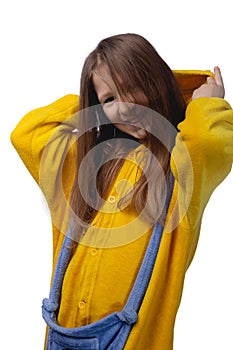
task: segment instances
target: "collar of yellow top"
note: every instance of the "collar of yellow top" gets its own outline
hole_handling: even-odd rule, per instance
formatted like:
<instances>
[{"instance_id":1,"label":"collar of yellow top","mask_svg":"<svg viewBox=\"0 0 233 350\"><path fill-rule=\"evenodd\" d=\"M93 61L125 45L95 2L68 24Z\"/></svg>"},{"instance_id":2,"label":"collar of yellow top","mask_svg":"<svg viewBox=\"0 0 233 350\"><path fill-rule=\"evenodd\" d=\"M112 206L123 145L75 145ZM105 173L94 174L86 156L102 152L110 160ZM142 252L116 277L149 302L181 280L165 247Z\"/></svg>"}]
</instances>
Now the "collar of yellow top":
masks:
<instances>
[{"instance_id":1,"label":"collar of yellow top","mask_svg":"<svg viewBox=\"0 0 233 350\"><path fill-rule=\"evenodd\" d=\"M207 70L174 70L173 72L175 75L181 89L185 97L186 101L188 101L192 96L193 91L206 82L207 77L211 76L212 78L214 75L211 71Z\"/></svg>"}]
</instances>

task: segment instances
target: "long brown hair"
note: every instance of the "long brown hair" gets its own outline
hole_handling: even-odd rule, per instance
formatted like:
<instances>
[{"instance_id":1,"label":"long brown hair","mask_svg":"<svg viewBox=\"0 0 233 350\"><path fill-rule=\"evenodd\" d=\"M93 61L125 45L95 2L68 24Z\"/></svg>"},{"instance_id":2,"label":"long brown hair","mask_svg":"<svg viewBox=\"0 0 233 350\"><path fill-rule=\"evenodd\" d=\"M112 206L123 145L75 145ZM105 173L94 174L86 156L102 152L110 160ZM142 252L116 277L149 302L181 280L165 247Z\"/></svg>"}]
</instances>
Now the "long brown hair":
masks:
<instances>
[{"instance_id":1,"label":"long brown hair","mask_svg":"<svg viewBox=\"0 0 233 350\"><path fill-rule=\"evenodd\" d=\"M71 195L71 205L76 217L76 229L81 233L92 221L101 205L101 200L106 198L117 175L124 162L124 155L137 146L137 141L133 147L131 142L125 146L121 138L114 138L113 133L117 131L109 122L103 126L99 136L97 127L93 127L93 117L96 121L96 110L101 121L101 125L105 123L106 118L100 105L92 83L92 74L99 64L103 64L108 68L117 89L121 96L125 96L131 87L140 89L148 100L148 107L161 115L176 128L178 123L184 119L186 104L173 72L159 55L151 44L142 36L135 34L123 34L110 37L101 41L85 60L81 76L79 109L80 113L78 129L87 131L78 139L77 149L78 153L77 172ZM171 179L170 162L170 152L157 137L149 133L145 143L143 162L143 171L130 194L127 193L128 205L135 207L139 214L143 209L144 219L151 223L155 221L166 191L167 186ZM92 152L101 138L105 140L113 139L112 143L104 142L100 152L93 157ZM109 160L107 154L111 153L111 148L119 151L119 157ZM163 174L159 170L158 165L150 163L155 155ZM174 136L170 143L172 148L174 141ZM132 102L140 104L140 101L135 100ZM96 108L87 108L95 105ZM125 134L123 138L128 138Z\"/></svg>"}]
</instances>

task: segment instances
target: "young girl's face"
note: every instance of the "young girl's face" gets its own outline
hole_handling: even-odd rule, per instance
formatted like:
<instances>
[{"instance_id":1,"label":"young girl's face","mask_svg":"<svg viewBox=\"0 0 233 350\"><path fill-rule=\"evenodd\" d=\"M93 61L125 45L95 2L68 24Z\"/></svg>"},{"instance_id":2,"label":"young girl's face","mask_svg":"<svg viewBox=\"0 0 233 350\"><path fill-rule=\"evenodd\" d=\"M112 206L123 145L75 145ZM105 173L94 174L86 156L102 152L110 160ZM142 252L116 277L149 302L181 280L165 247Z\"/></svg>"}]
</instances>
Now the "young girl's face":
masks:
<instances>
[{"instance_id":1,"label":"young girl's face","mask_svg":"<svg viewBox=\"0 0 233 350\"><path fill-rule=\"evenodd\" d=\"M138 105L142 105L144 106L148 105L148 101L146 97L142 92L137 89L129 90L122 100L122 98L117 91L116 87L108 69L105 65L101 65L94 71L92 79L93 84L99 101L102 105L105 114L116 127L122 131L140 140L145 139L147 135L144 124L146 119L143 111L147 109L140 108Z\"/></svg>"}]
</instances>

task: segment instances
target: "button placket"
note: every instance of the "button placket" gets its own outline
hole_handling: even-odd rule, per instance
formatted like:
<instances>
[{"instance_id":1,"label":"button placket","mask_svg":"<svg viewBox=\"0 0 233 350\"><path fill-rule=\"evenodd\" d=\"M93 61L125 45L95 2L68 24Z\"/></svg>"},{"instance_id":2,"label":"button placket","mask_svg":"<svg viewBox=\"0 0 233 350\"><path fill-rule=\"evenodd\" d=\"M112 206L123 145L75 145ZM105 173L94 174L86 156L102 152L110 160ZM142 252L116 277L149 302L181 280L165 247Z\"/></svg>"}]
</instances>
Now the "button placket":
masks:
<instances>
[{"instance_id":1,"label":"button placket","mask_svg":"<svg viewBox=\"0 0 233 350\"><path fill-rule=\"evenodd\" d=\"M111 194L108 198L108 202L111 203L115 203L116 199L116 197L112 195Z\"/></svg>"},{"instance_id":2,"label":"button placket","mask_svg":"<svg viewBox=\"0 0 233 350\"><path fill-rule=\"evenodd\" d=\"M98 254L98 250L96 248L92 248L90 253L91 253L92 256L96 256Z\"/></svg>"},{"instance_id":3,"label":"button placket","mask_svg":"<svg viewBox=\"0 0 233 350\"><path fill-rule=\"evenodd\" d=\"M78 306L80 310L84 310L86 307L86 302L84 300L80 300L82 301L79 301Z\"/></svg>"}]
</instances>

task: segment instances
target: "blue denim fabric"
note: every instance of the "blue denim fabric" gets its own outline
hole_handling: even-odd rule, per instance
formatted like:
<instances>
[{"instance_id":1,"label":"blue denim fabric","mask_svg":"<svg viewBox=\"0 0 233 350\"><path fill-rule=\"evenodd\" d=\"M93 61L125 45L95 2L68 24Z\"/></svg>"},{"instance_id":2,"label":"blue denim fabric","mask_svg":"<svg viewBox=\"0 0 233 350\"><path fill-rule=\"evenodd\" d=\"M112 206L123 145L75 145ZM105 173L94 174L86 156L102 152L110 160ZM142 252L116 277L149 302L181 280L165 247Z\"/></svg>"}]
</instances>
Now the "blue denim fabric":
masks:
<instances>
[{"instance_id":1,"label":"blue denim fabric","mask_svg":"<svg viewBox=\"0 0 233 350\"><path fill-rule=\"evenodd\" d=\"M137 321L139 309L149 283L156 259L160 244L163 228L159 223L156 223L142 263L135 282L127 301L121 312L115 312L100 320L82 327L72 328L67 328L59 326L56 319L57 312L59 308L60 293L65 272L69 262L70 252L70 245L73 243L68 234L65 236L62 248L58 260L50 292L49 298L43 300L42 311L43 318L49 327L48 337L46 350L119 350L123 349L132 327ZM167 208L170 201L170 192L167 202Z\"/></svg>"}]
</instances>

